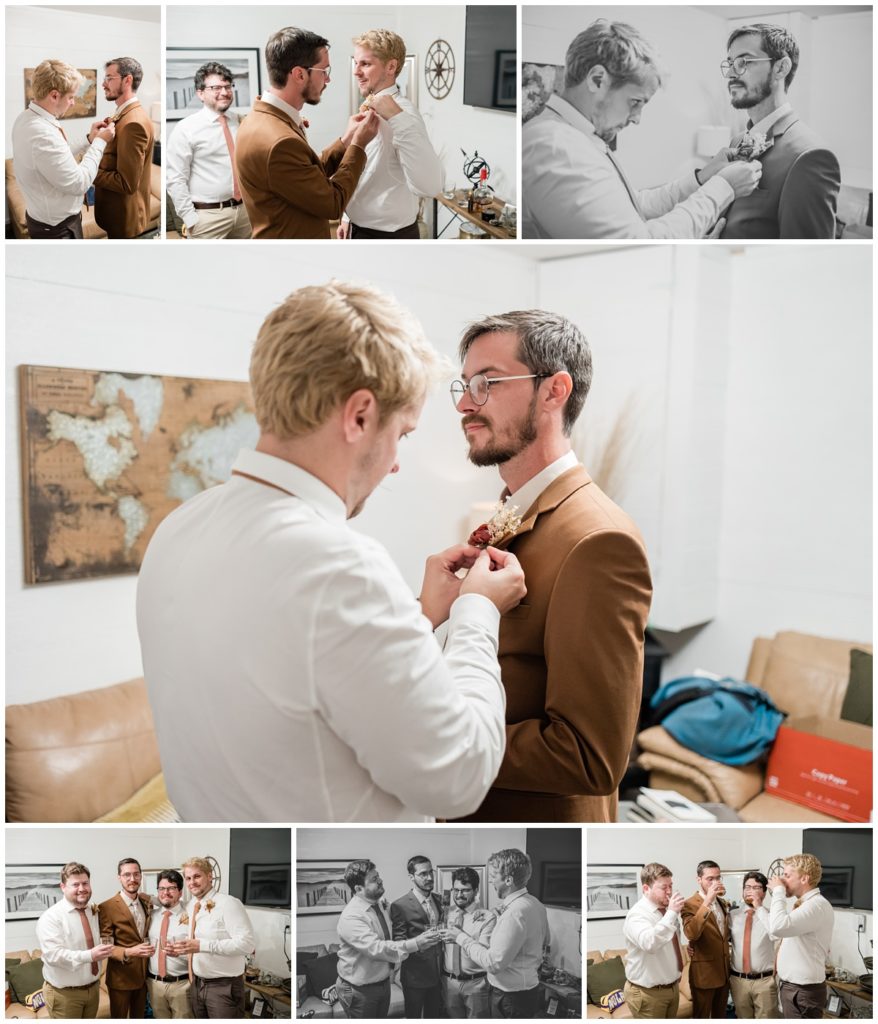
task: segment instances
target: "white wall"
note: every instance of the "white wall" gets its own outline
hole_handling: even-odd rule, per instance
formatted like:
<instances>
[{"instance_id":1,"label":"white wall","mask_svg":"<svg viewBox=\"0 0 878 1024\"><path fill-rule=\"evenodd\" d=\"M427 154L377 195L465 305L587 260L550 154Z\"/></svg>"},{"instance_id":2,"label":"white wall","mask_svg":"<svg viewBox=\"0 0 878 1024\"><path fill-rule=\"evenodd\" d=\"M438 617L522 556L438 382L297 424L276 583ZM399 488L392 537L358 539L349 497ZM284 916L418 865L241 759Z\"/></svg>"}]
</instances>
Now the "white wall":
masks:
<instances>
[{"instance_id":1,"label":"white wall","mask_svg":"<svg viewBox=\"0 0 878 1024\"><path fill-rule=\"evenodd\" d=\"M429 858L435 866L454 864L485 864L491 853L508 848L526 849L527 832L526 828L484 828L472 829L447 826L438 828L402 829L396 828L324 829L298 828L296 834L296 861L328 859L370 859L375 863L385 887L385 897L391 902L411 890L411 881L406 869L407 860L418 853ZM581 914L566 910L548 907L552 962L581 977L581 959L578 945ZM338 943L336 930L338 915L296 915L296 947ZM490 905L484 892L481 897L482 906Z\"/></svg>"},{"instance_id":2,"label":"white wall","mask_svg":"<svg viewBox=\"0 0 878 1024\"><path fill-rule=\"evenodd\" d=\"M431 341L458 367L455 351L462 329L471 320L490 313L533 305L536 298L535 271L514 245L491 244L492 260L484 260L484 247L470 249L445 243L425 249L414 262L408 247L382 248L380 264L373 255L365 262L359 247L295 246L248 248L246 262L229 257L196 261L181 247L152 246L140 250L127 278L119 273L119 250L81 249L74 263L56 247L18 248L8 263L6 369L6 545L7 703L23 703L108 685L139 676L142 671L134 616L135 576L23 586L18 404L15 367L24 363L226 379L246 380L251 344L263 319L275 304L298 286L338 278L368 281L389 292L419 317ZM419 589L425 557L463 539L465 518L473 501L494 501L503 487L495 470L480 471L468 464L458 418L444 387L427 401L419 428L401 450L402 471L381 484L355 526L384 542L415 592Z\"/></svg>"},{"instance_id":3,"label":"white wall","mask_svg":"<svg viewBox=\"0 0 878 1024\"><path fill-rule=\"evenodd\" d=\"M138 94L141 103L148 112L152 103L160 101L163 91L160 79L161 57L161 38L158 5L154 21L140 21L112 16L112 8L95 8L95 14L60 10L56 7L6 6L6 64L5 71L6 157L12 157L11 132L15 119L24 108L24 68L35 67L43 60L51 58L63 60L75 67L97 69L97 93L96 118L108 116L115 110L115 103L105 100L101 85L105 63L115 57L132 56L142 64L144 75ZM65 132L73 148L84 142L93 118L79 118L64 120Z\"/></svg>"},{"instance_id":4,"label":"white wall","mask_svg":"<svg viewBox=\"0 0 878 1024\"><path fill-rule=\"evenodd\" d=\"M368 29L383 27L395 31L405 39L408 51L418 57L418 105L435 148L445 166L447 179L463 186L461 149L486 157L492 169L491 183L498 195L515 203L517 193L516 120L514 112L483 110L463 105L463 70L465 27L465 6L375 6L309 6L293 8L252 6L206 7L167 7L167 46L203 46L212 42L259 48L263 90L269 85L264 60L265 43L273 32L290 23L319 33L330 41L331 81L318 106L305 110L310 124L309 139L315 150L321 150L338 137L352 112L350 93L350 59L353 55L352 38ZM436 38L445 38L454 52L457 69L451 93L441 101L430 97L424 78L424 64L429 46Z\"/></svg>"},{"instance_id":5,"label":"white wall","mask_svg":"<svg viewBox=\"0 0 878 1024\"><path fill-rule=\"evenodd\" d=\"M700 860L713 859L727 870L756 869L764 872L775 858L801 852L803 830L799 828L718 826L699 829L670 827L619 827L586 829L587 864L646 863L656 861L669 867L674 875L675 887L687 897L697 890L696 866ZM856 974L863 973L864 967L857 948L858 916L866 915L866 933L859 936L863 952L870 956L873 924L871 912L836 909L830 953L832 963ZM619 949L625 946L621 920L586 921L587 950Z\"/></svg>"},{"instance_id":6,"label":"white wall","mask_svg":"<svg viewBox=\"0 0 878 1024\"><path fill-rule=\"evenodd\" d=\"M187 828L178 826L155 828L113 826L29 828L12 826L6 828L5 864L63 864L75 859L90 868L94 902L102 902L118 892L117 864L122 857L135 857L145 870L175 867L191 856L213 856L219 865L223 879L222 890L228 892L230 833L228 828ZM289 913L248 908L256 942L255 962L263 969L282 976L289 976L283 952L283 929L290 919ZM36 920L5 922L6 950L37 949Z\"/></svg>"}]
</instances>

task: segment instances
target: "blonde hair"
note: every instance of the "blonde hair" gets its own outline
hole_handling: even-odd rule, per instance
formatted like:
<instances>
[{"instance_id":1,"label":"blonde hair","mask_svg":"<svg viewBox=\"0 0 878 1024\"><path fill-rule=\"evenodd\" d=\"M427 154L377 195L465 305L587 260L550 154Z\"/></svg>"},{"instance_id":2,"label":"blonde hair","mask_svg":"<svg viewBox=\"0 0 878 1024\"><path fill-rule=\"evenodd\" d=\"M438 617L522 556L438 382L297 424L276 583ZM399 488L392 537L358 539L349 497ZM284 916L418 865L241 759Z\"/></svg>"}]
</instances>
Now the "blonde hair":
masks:
<instances>
[{"instance_id":1,"label":"blonde hair","mask_svg":"<svg viewBox=\"0 0 878 1024\"><path fill-rule=\"evenodd\" d=\"M658 879L666 877L672 877L672 872L664 865L656 862L652 862L643 867L640 874L641 884L647 886L652 886Z\"/></svg>"},{"instance_id":2,"label":"blonde hair","mask_svg":"<svg viewBox=\"0 0 878 1024\"><path fill-rule=\"evenodd\" d=\"M192 857L183 862L181 866L185 869L187 867L192 867L212 877L212 867L210 863L207 859L199 857Z\"/></svg>"},{"instance_id":3,"label":"blonde hair","mask_svg":"<svg viewBox=\"0 0 878 1024\"><path fill-rule=\"evenodd\" d=\"M259 330L250 361L250 378L259 428L285 441L311 433L325 423L333 411L359 389L367 389L375 396L382 424L392 413L421 401L431 383L445 370L439 355L425 339L419 322L393 299L368 286L332 280L323 286L306 286L292 293L266 319Z\"/></svg>"},{"instance_id":4,"label":"blonde hair","mask_svg":"<svg viewBox=\"0 0 878 1024\"><path fill-rule=\"evenodd\" d=\"M404 40L396 33L388 29L372 29L353 39L354 46L361 46L369 50L380 60L385 63L392 59L397 61L396 76L401 71L404 65L406 56L406 46Z\"/></svg>"},{"instance_id":5,"label":"blonde hair","mask_svg":"<svg viewBox=\"0 0 878 1024\"><path fill-rule=\"evenodd\" d=\"M40 63L33 72L31 86L34 99L41 100L55 90L64 95L78 90L83 80L82 76L76 68L60 60L48 59Z\"/></svg>"},{"instance_id":6,"label":"blonde hair","mask_svg":"<svg viewBox=\"0 0 878 1024\"><path fill-rule=\"evenodd\" d=\"M530 858L526 853L514 848L509 848L491 854L488 861L502 877L511 877L513 885L520 888L526 885L532 874L532 863Z\"/></svg>"},{"instance_id":7,"label":"blonde hair","mask_svg":"<svg viewBox=\"0 0 878 1024\"><path fill-rule=\"evenodd\" d=\"M810 884L816 887L819 883L822 877L822 866L820 861L812 854L800 853L784 858L784 864L799 872L800 874L808 876Z\"/></svg>"}]
</instances>

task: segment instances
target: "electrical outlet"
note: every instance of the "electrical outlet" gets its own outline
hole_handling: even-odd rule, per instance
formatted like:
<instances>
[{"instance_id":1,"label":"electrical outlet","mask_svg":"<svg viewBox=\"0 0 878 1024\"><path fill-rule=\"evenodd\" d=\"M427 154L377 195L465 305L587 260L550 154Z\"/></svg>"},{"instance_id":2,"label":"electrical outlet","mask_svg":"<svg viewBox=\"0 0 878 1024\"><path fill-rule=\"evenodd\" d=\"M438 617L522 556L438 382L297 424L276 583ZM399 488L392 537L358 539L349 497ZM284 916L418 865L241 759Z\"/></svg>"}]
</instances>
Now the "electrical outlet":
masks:
<instances>
[{"instance_id":1,"label":"electrical outlet","mask_svg":"<svg viewBox=\"0 0 878 1024\"><path fill-rule=\"evenodd\" d=\"M866 929L866 920L865 915L858 915L858 933L863 933Z\"/></svg>"}]
</instances>

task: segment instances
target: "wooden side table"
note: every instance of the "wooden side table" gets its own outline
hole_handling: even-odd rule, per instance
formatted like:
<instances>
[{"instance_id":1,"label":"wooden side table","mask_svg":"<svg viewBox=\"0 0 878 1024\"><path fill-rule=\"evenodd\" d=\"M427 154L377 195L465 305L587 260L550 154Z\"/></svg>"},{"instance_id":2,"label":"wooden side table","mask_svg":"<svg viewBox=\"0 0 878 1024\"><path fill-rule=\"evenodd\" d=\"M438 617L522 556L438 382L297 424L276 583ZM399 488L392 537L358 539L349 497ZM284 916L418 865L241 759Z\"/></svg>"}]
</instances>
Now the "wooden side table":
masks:
<instances>
[{"instance_id":1,"label":"wooden side table","mask_svg":"<svg viewBox=\"0 0 878 1024\"><path fill-rule=\"evenodd\" d=\"M287 1019L292 1017L292 1000L291 993L282 988L254 983L245 980L245 990L250 993L252 999L262 999L270 1012L262 1015L265 1019L273 1018L278 1019ZM248 1006L248 1016L252 1016L250 1010Z\"/></svg>"},{"instance_id":2,"label":"wooden side table","mask_svg":"<svg viewBox=\"0 0 878 1024\"><path fill-rule=\"evenodd\" d=\"M480 216L471 212L464 206L458 204L466 194L464 190L456 190L454 199L450 199L441 194L433 197L433 239L440 237L456 219L469 222L484 230L490 237L507 240L516 238L515 232L510 231L507 227L482 221ZM438 213L440 206L450 212L453 216L442 232L438 232ZM505 201L495 198L490 207L498 216L506 205Z\"/></svg>"}]
</instances>

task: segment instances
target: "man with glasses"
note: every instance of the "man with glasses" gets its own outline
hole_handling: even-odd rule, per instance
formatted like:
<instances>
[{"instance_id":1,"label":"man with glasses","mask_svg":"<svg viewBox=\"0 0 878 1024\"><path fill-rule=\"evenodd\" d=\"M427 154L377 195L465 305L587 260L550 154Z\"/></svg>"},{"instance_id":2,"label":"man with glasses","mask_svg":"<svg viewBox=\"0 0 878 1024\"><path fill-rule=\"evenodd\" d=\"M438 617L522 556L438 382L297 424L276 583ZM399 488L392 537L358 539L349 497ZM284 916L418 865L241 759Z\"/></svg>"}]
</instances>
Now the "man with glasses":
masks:
<instances>
[{"instance_id":1,"label":"man with glasses","mask_svg":"<svg viewBox=\"0 0 878 1024\"><path fill-rule=\"evenodd\" d=\"M107 966L106 981L110 1002L110 1016L114 1018L143 1018L146 1004L146 978L147 962L154 952L154 948L148 940L149 920L152 908L149 896L140 892L142 873L140 863L132 858L123 858L118 865L120 892L99 905L101 937L108 936L114 948Z\"/></svg>"},{"instance_id":2,"label":"man with glasses","mask_svg":"<svg viewBox=\"0 0 878 1024\"><path fill-rule=\"evenodd\" d=\"M731 104L735 109L748 111L747 131L733 140L732 148L743 154L754 153L763 164L758 191L736 198L727 212L722 238L835 238L835 219L840 180L839 160L799 118L786 97L799 65L799 48L791 32L777 25L757 23L734 29L727 43L728 56L720 67L726 79Z\"/></svg>"},{"instance_id":3,"label":"man with glasses","mask_svg":"<svg viewBox=\"0 0 878 1024\"><path fill-rule=\"evenodd\" d=\"M505 509L515 508L523 520L516 533L496 545L517 555L527 576L528 597L501 620L499 657L506 696L506 751L498 777L479 810L465 820L504 822L520 821L615 822L618 786L627 767L640 708L644 635L652 589L644 543L634 522L598 488L572 450L570 436L585 401L593 375L590 348L582 332L567 319L540 309L491 316L468 327L459 346L463 379L452 384L452 396L468 446L469 460L477 466L497 466L504 485Z\"/></svg>"},{"instance_id":4,"label":"man with glasses","mask_svg":"<svg viewBox=\"0 0 878 1024\"><path fill-rule=\"evenodd\" d=\"M698 891L684 903L681 914L684 932L689 942L690 966L689 980L693 1005L693 1017L706 1019L725 1018L729 987L730 955L729 951L730 933L729 905L723 898L725 889L719 864L711 860L704 860L697 865Z\"/></svg>"},{"instance_id":5,"label":"man with glasses","mask_svg":"<svg viewBox=\"0 0 878 1024\"><path fill-rule=\"evenodd\" d=\"M775 1019L778 1015L778 997L774 972L776 944L769 933L769 921L767 909L760 914L767 890L767 877L759 871L748 871L743 880L743 905L730 910L731 951L730 987L737 1019Z\"/></svg>"},{"instance_id":6,"label":"man with glasses","mask_svg":"<svg viewBox=\"0 0 878 1024\"><path fill-rule=\"evenodd\" d=\"M403 942L425 935L425 940L435 938L425 950L411 954L401 965L400 980L403 991L406 1018L436 1019L444 1016L443 990L440 966L442 954L441 938L438 931L442 921L442 903L439 895L434 892L435 876L431 860L421 855L415 855L408 860L407 869L412 885L411 890L391 904L390 911L394 941Z\"/></svg>"},{"instance_id":7,"label":"man with glasses","mask_svg":"<svg viewBox=\"0 0 878 1024\"><path fill-rule=\"evenodd\" d=\"M239 115L231 108L235 100L234 74L223 64L211 61L199 67L193 78L196 94L203 108L169 127L170 135L167 146L167 189L179 218L183 221L184 238L250 238L250 223L243 202L234 162L235 142L240 123Z\"/></svg>"},{"instance_id":8,"label":"man with glasses","mask_svg":"<svg viewBox=\"0 0 878 1024\"><path fill-rule=\"evenodd\" d=\"M443 948L443 970L444 998L448 1017L478 1019L490 1017L490 991L485 968L474 961L456 941L448 941ZM460 867L452 872L451 905L447 918L447 926L456 928L483 947L490 947L490 937L498 920L497 915L479 905L479 875L472 867Z\"/></svg>"},{"instance_id":9,"label":"man with glasses","mask_svg":"<svg viewBox=\"0 0 878 1024\"><path fill-rule=\"evenodd\" d=\"M149 927L149 941L155 950L148 963L146 984L153 1016L160 1019L189 1018L193 1016L189 999L189 965L186 957L171 956L167 950L168 944L178 939L185 939L187 935L187 924L181 922L184 912L182 901L184 879L177 870L169 869L159 872L157 886L159 906L152 914Z\"/></svg>"},{"instance_id":10,"label":"man with glasses","mask_svg":"<svg viewBox=\"0 0 878 1024\"><path fill-rule=\"evenodd\" d=\"M312 32L290 26L275 33L267 42L265 56L271 87L255 104L239 130L235 156L241 191L255 238L329 238L331 221L340 219L366 165L365 148L378 131L378 115L370 111L353 115L344 134L319 155L311 149L306 136L308 125L300 113L305 104L317 105L332 76L326 39Z\"/></svg>"},{"instance_id":11,"label":"man with glasses","mask_svg":"<svg viewBox=\"0 0 878 1024\"><path fill-rule=\"evenodd\" d=\"M150 225L151 171L154 142L154 132L152 122L136 96L143 77L143 70L139 62L131 57L119 57L107 63L102 86L106 100L115 101L116 111L107 121L115 124L115 137L107 143L95 181L95 221L106 231L109 238L133 238L145 232ZM100 122L89 132L89 142L97 133Z\"/></svg>"},{"instance_id":12,"label":"man with glasses","mask_svg":"<svg viewBox=\"0 0 878 1024\"><path fill-rule=\"evenodd\" d=\"M676 1017L679 1004L679 984L684 965L680 933L680 914L685 902L682 894L674 890L672 873L665 865L654 862L645 865L641 870L642 897L628 910L623 927L627 951L625 966L626 982L624 988L625 1001L633 1018L672 1019Z\"/></svg>"}]
</instances>

